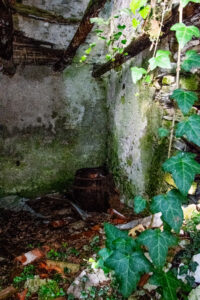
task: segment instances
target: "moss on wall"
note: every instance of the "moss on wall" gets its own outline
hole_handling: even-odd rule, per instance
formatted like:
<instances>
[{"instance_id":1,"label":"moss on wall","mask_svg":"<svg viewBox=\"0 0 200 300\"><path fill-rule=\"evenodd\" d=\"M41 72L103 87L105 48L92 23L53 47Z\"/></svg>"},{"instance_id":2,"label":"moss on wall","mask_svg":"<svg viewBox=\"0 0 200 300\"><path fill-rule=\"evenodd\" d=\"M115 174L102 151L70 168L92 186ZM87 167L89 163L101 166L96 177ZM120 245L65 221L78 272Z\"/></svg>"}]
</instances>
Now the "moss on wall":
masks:
<instances>
[{"instance_id":1,"label":"moss on wall","mask_svg":"<svg viewBox=\"0 0 200 300\"><path fill-rule=\"evenodd\" d=\"M58 191L70 188L72 184L76 170L85 167L96 167L105 164L107 153L106 145L107 137L107 114L105 106L105 90L100 80L97 82L88 75L90 71L90 67L86 66L76 69L72 64L65 72L63 77L60 75L52 76L50 69L42 67L26 67L22 73L17 73L13 79L2 78L0 84L4 85L6 80L6 91L0 95L0 99L3 106L4 114L1 119L0 134L0 195L16 194L28 197L32 197L53 191Z\"/></svg>"}]
</instances>

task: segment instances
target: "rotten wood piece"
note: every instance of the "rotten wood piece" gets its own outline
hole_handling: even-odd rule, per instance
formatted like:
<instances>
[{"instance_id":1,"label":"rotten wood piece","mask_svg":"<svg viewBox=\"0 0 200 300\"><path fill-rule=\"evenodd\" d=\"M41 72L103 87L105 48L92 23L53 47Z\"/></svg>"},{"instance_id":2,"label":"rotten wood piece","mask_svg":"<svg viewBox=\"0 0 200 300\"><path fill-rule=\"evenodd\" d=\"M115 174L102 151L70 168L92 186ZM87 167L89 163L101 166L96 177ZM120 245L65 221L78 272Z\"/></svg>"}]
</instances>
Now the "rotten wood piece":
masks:
<instances>
[{"instance_id":1,"label":"rotten wood piece","mask_svg":"<svg viewBox=\"0 0 200 300\"><path fill-rule=\"evenodd\" d=\"M1 63L0 70L9 75L13 75L15 72L15 68L12 62L13 48L13 25L12 14L9 2L11 2L8 0L0 0L0 55Z\"/></svg>"},{"instance_id":2,"label":"rotten wood piece","mask_svg":"<svg viewBox=\"0 0 200 300\"><path fill-rule=\"evenodd\" d=\"M88 35L92 29L94 25L95 24L91 24L90 19L91 18L97 17L101 9L104 5L106 2L106 0L90 0L87 8L85 12L82 20L73 38L68 47L64 53L63 57L56 63L54 67L54 71L60 71L64 70L65 67L71 63L75 55L77 50L81 44L85 41Z\"/></svg>"},{"instance_id":3,"label":"rotten wood piece","mask_svg":"<svg viewBox=\"0 0 200 300\"><path fill-rule=\"evenodd\" d=\"M118 67L129 60L137 55L146 49L150 47L151 43L152 43L149 38L149 35L144 33L139 37L137 39L133 39L129 45L125 48L123 53L121 54L117 54L114 61L111 60L99 66L95 66L92 75L93 77L97 78L101 76L112 69ZM170 17L164 21L162 32L160 39L161 40L171 33L170 29L172 25L176 23L178 20L179 11L178 10L178 6L177 6L172 9L172 11ZM192 15L193 17L194 15L195 14L199 14L197 7L198 8L199 8L198 4L192 3L190 3L184 10L183 15L185 19L185 21L189 21Z\"/></svg>"},{"instance_id":4,"label":"rotten wood piece","mask_svg":"<svg viewBox=\"0 0 200 300\"><path fill-rule=\"evenodd\" d=\"M54 48L55 45L51 43L33 39L25 36L20 32L15 30L14 34L13 47L13 61L15 65L21 65L19 64L28 65L45 65L50 66L54 65L63 54L64 50Z\"/></svg>"},{"instance_id":5,"label":"rotten wood piece","mask_svg":"<svg viewBox=\"0 0 200 300\"><path fill-rule=\"evenodd\" d=\"M12 285L8 287L9 288L4 289L1 291L0 292L0 300L7 299L7 298L12 296L13 295L17 293L17 291Z\"/></svg>"},{"instance_id":6,"label":"rotten wood piece","mask_svg":"<svg viewBox=\"0 0 200 300\"><path fill-rule=\"evenodd\" d=\"M14 12L25 17L42 21L50 23L54 23L64 25L75 25L80 23L81 21L81 19L75 18L65 18L62 16L46 10L31 6L22 4L23 3L16 3L12 5L12 8Z\"/></svg>"}]
</instances>

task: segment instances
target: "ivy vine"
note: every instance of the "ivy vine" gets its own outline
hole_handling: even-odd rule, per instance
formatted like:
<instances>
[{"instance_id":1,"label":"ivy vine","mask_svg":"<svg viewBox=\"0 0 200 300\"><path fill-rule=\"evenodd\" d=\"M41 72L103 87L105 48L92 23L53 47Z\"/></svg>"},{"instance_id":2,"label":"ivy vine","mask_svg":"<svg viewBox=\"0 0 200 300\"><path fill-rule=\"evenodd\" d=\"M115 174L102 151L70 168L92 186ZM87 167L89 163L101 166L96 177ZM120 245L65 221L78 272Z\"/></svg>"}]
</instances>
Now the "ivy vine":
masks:
<instances>
[{"instance_id":1,"label":"ivy vine","mask_svg":"<svg viewBox=\"0 0 200 300\"><path fill-rule=\"evenodd\" d=\"M99 266L107 272L113 270L119 283L119 290L124 297L128 297L135 291L142 276L147 273L152 274L148 282L158 286L158 291L164 300L176 300L178 291L189 291L188 287L169 270L165 272L166 260L168 253L170 247L178 244L178 236L183 223L183 216L182 205L188 202L187 198L188 192L194 180L196 175L200 173L200 165L195 159L195 154L187 152L179 152L171 156L171 148L175 137L183 137L200 147L200 116L191 110L194 104L198 99L197 93L180 88L180 72L192 72L200 67L200 55L194 50L190 50L185 53L182 53L185 45L194 38L200 38L200 32L198 28L194 26L187 26L182 22L183 9L190 1L188 0L180 0L179 15L179 23L172 25L171 30L175 32L179 47L178 52L177 66L176 87L170 98L174 106L174 114L172 123L171 132L166 128L160 128L159 133L161 137L166 137L170 134L170 138L168 158L163 165L163 171L170 173L175 183L176 187L165 194L155 196L149 201L140 196L136 196L134 200L134 212L139 213L148 208L152 215L161 211L163 224L163 230L150 228L141 233L138 237L134 239L128 236L127 232L121 231L111 224L105 224L104 228L106 236L106 247L99 252ZM132 79L134 83L143 78L147 81L150 73L158 67L165 68L171 68L170 58L171 54L168 50L155 49L154 55L149 61L149 66L147 69L135 67L131 68ZM137 12L144 20L151 12L151 7L146 0L131 1L130 8L126 8L126 13L136 15ZM182 114L182 120L176 123L176 112L179 108ZM133 27L138 26L140 20L133 18ZM190 0L199 4L200 0ZM182 54L184 54L184 58L181 62ZM155 47L159 44L156 42ZM148 255L144 252L148 251Z\"/></svg>"}]
</instances>

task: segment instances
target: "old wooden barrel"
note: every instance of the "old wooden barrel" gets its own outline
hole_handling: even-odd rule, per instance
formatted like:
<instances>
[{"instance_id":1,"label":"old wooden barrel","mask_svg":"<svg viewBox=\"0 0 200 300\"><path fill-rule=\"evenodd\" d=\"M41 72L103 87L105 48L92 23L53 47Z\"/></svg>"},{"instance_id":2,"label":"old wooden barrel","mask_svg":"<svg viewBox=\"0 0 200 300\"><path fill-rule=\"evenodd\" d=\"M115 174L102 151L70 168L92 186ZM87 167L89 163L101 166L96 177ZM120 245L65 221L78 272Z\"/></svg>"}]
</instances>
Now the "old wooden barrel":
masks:
<instances>
[{"instance_id":1,"label":"old wooden barrel","mask_svg":"<svg viewBox=\"0 0 200 300\"><path fill-rule=\"evenodd\" d=\"M97 168L86 168L80 169L76 172L74 184L73 189L74 198L79 204L81 208L87 211L97 211L101 212L106 211L109 207L109 175L107 171L102 166Z\"/></svg>"}]
</instances>

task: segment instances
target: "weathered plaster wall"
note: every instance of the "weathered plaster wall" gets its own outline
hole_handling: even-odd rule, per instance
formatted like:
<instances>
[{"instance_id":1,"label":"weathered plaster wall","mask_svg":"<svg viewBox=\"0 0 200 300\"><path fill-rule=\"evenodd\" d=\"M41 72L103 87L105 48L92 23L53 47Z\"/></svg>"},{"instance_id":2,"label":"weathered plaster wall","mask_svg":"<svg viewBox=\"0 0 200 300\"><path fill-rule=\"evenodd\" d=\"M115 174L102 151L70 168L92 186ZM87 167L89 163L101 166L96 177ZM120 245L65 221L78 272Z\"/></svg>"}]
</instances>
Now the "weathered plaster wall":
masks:
<instances>
[{"instance_id":1,"label":"weathered plaster wall","mask_svg":"<svg viewBox=\"0 0 200 300\"><path fill-rule=\"evenodd\" d=\"M4 76L0 77L0 87L1 91L0 100L0 120L1 128L0 149L1 153L0 158L0 179L1 193L20 193L26 195L43 192L54 189L66 187L73 178L75 170L82 167L89 167L101 165L106 161L106 152L105 148L106 142L106 129L105 94L103 85L99 84L92 79L88 74L88 67L84 66L78 69L73 65L61 75L52 75L50 68L40 67L28 67L19 69L13 78L10 79Z\"/></svg>"},{"instance_id":2,"label":"weathered plaster wall","mask_svg":"<svg viewBox=\"0 0 200 300\"><path fill-rule=\"evenodd\" d=\"M151 197L160 187L160 181L162 177L161 164L166 154L166 147L162 142L158 141L158 129L161 125L162 115L162 110L154 100L155 88L146 84L141 81L135 85L132 81L130 68L133 66L144 67L146 63L148 52L144 52L139 55L116 70L112 70L107 80L108 87L107 92L108 97L107 101L109 114L109 139L108 144L109 146L108 163L114 175L122 194L122 200L127 202L131 201L136 194L147 194ZM131 18L124 14L120 15L118 19L113 18L110 27L110 32L116 32L118 24L125 24L126 28L124 32L129 43L134 37L134 33L131 22ZM129 6L130 1L112 1L112 16L117 15L120 10ZM121 42L117 42L118 48Z\"/></svg>"},{"instance_id":3,"label":"weathered plaster wall","mask_svg":"<svg viewBox=\"0 0 200 300\"><path fill-rule=\"evenodd\" d=\"M69 187L78 168L98 166L107 163L113 173L120 188L123 200L130 200L136 193L153 193L158 186L158 171L163 153L163 145L158 143L157 132L161 119L161 112L157 104L153 101L154 89L148 87L142 83L134 85L131 79L130 67L136 64L138 66L144 63L145 54L139 56L117 70L113 70L102 79L96 80L92 78L91 73L94 63L102 63L105 59L105 55L108 51L103 40L97 40L93 31L79 50L71 65L61 74L52 73L51 68L35 66L19 67L14 77L0 76L0 178L0 194L18 194L29 196ZM16 28L23 31L27 36L55 43L57 47L62 48L67 46L77 27L52 24L20 17L15 22ZM37 1L25 0L24 4L34 5L57 12L67 17L80 17L89 1L68 1L54 0L50 2L38 0ZM124 14L118 19L112 19L109 29L105 29L105 35L109 36L115 31L118 24L126 24L126 34L128 43L134 35L130 19ZM129 1L113 1L108 1L100 16L107 17L119 14L123 7L128 7ZM78 61L91 42L96 42L97 44L85 64L81 65Z\"/></svg>"}]
</instances>

